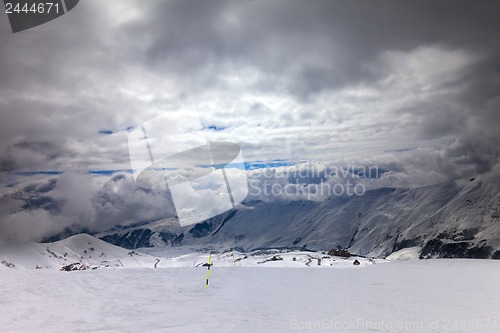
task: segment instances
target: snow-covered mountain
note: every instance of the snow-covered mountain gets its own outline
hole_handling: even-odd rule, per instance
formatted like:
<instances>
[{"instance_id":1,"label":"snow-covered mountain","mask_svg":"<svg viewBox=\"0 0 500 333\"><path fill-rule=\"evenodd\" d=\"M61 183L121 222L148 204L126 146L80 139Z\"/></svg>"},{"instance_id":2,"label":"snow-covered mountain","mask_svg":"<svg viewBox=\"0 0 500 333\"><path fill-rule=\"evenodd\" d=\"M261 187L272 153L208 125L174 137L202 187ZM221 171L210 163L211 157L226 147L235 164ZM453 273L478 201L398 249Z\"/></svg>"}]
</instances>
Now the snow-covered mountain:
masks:
<instances>
[{"instance_id":1,"label":"snow-covered mountain","mask_svg":"<svg viewBox=\"0 0 500 333\"><path fill-rule=\"evenodd\" d=\"M51 243L43 243L9 242L0 244L0 258L1 266L34 269L50 268L59 269L64 266L68 266L73 265L73 269L90 269L102 267L138 267L149 266L153 267L156 262L155 258L151 256L124 249L105 242L87 234L79 234L57 242Z\"/></svg>"},{"instance_id":2,"label":"snow-covered mountain","mask_svg":"<svg viewBox=\"0 0 500 333\"><path fill-rule=\"evenodd\" d=\"M147 253L128 250L108 243L87 234L78 234L57 242L49 243L9 242L0 244L0 267L28 269L57 269L65 271L83 270L105 268L152 268L193 267L206 266L208 262L218 267L255 266L270 267L350 267L355 264L362 267L379 263L387 262L387 260L335 254L322 251L312 251L281 249L258 250L246 253L235 251L216 251L208 249L194 251L190 248L163 248L144 249Z\"/></svg>"},{"instance_id":3,"label":"snow-covered mountain","mask_svg":"<svg viewBox=\"0 0 500 333\"><path fill-rule=\"evenodd\" d=\"M260 248L283 247L316 249L347 248L353 253L372 256L386 256L403 248L420 247L420 257L443 257L500 258L500 196L498 186L477 178L459 182L451 182L413 189L397 188L384 188L367 191L363 196L333 197L321 202L309 201L280 201L266 202L258 201L246 202L235 209L195 225L181 228L174 219L161 220L95 235L111 243L131 249L139 247L185 246L215 246L221 248L239 248L246 251Z\"/></svg>"}]
</instances>

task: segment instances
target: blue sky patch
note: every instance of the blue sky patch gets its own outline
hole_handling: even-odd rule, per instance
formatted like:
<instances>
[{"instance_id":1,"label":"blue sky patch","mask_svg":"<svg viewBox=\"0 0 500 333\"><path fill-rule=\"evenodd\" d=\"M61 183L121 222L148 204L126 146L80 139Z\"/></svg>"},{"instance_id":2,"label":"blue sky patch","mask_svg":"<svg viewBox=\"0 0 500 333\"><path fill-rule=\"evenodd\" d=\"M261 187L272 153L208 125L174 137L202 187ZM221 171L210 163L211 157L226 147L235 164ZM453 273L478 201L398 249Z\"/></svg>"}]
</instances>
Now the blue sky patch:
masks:
<instances>
[{"instance_id":1,"label":"blue sky patch","mask_svg":"<svg viewBox=\"0 0 500 333\"><path fill-rule=\"evenodd\" d=\"M203 128L206 129L213 131L222 131L226 129L227 127L220 126L214 125L209 125Z\"/></svg>"}]
</instances>

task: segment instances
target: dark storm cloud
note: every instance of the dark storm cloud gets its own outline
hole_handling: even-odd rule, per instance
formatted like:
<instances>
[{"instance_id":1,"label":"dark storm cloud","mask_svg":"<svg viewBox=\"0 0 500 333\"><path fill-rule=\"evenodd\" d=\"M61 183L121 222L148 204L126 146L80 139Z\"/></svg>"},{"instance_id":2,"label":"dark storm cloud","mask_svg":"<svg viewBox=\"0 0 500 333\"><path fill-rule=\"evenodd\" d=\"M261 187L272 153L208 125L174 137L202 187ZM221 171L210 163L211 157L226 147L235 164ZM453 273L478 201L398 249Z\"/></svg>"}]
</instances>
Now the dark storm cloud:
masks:
<instances>
[{"instance_id":1,"label":"dark storm cloud","mask_svg":"<svg viewBox=\"0 0 500 333\"><path fill-rule=\"evenodd\" d=\"M119 88L124 82L151 85L146 73L156 73L175 83L178 98L211 92L232 91L228 77L243 70L256 73L257 78L241 88L248 93L270 92L301 101L309 100L322 91L334 92L346 87L376 84L389 74L380 65L379 56L387 51L411 52L421 46L434 46L450 50L464 50L477 56L476 63L459 70L465 72L447 85L468 85L461 93L462 103L468 110L451 110L444 100L442 105L413 104L409 109L415 116L419 116L420 132L432 138L459 132L460 126L446 124L447 117L437 116L425 111L433 108L438 113L463 114L463 118L480 116L486 112L477 108L478 103L494 97L498 87L498 70L500 6L497 1L485 1L478 4L468 1L415 1L411 2L385 1L372 2L360 1L316 1L307 3L299 1L152 1L144 4L110 2L106 4L90 1L47 26L47 33L2 34L2 48L0 55L2 74L0 107L5 114L1 134L2 155L22 141L26 144L55 141L65 145L67 150L74 150L71 138L81 143L87 151L95 147L88 140L96 140L94 134L103 128L123 128L137 124L139 110L146 112L153 105L162 105L162 96L154 96L149 103L139 102ZM117 155L100 144L102 157L122 163L126 161L126 146ZM34 166L41 162L24 160L18 167L29 162ZM12 158L1 158L8 167ZM128 73L129 68L138 68L137 72ZM80 160L91 160L87 153ZM322 111L312 110L317 118ZM278 117L285 125L287 118ZM61 140L62 135L71 140Z\"/></svg>"},{"instance_id":2,"label":"dark storm cloud","mask_svg":"<svg viewBox=\"0 0 500 333\"><path fill-rule=\"evenodd\" d=\"M215 133L220 140L239 143L248 160L305 159L332 160L341 164L358 159L362 165L379 165L414 186L498 171L500 144L500 1L297 1L191 1L97 1L85 0L66 15L39 27L16 34L11 34L6 15L0 18L0 171L77 170L85 174L90 169L129 169L127 138L130 129L162 113L186 104L196 104L203 116L204 125L225 129ZM11 238L25 231L25 239L40 239L68 228L103 230L117 224L154 218L171 209L165 195L138 190L129 176L123 175L108 181L67 172L52 182L39 183L24 180L19 186L22 195L17 199L5 194L0 198L1 233Z\"/></svg>"},{"instance_id":3,"label":"dark storm cloud","mask_svg":"<svg viewBox=\"0 0 500 333\"><path fill-rule=\"evenodd\" d=\"M496 38L500 28L499 21L500 3L488 0L479 4L468 1L415 1L411 2L383 1L372 2L362 1L316 1L307 3L298 1L191 1L158 2L151 6L145 18L126 27L122 34L145 39L143 58L152 66L175 72L183 79L192 80L200 85L217 82L218 76L241 66L255 67L264 72L275 75L277 86L282 82L294 97L306 97L319 91L379 79L368 66L385 50L409 51L421 45L444 45L451 48L467 48L486 56L484 61L489 61L488 55L500 50Z\"/></svg>"},{"instance_id":4,"label":"dark storm cloud","mask_svg":"<svg viewBox=\"0 0 500 333\"><path fill-rule=\"evenodd\" d=\"M57 144L60 144L57 142L32 142L22 141L15 143L14 148L22 150L26 150L34 153L38 153L42 155L45 159L50 160L56 159L62 155L67 155L70 157L75 157L75 153L71 151L65 151L65 147Z\"/></svg>"},{"instance_id":5,"label":"dark storm cloud","mask_svg":"<svg viewBox=\"0 0 500 333\"><path fill-rule=\"evenodd\" d=\"M498 96L500 78L498 35L500 31L500 3L493 1L478 3L467 1L415 1L411 2L381 1L376 2L356 1L349 2L321 1L307 3L274 1L232 2L206 2L185 1L156 3L146 17L126 27L127 34L138 37L145 36L148 42L143 45L143 58L148 66L174 74L191 89L203 90L207 85L225 87L225 76L241 67L255 68L264 73L251 87L257 91L266 90L284 91L292 98L305 99L324 90L337 90L358 84L369 85L375 84L391 73L384 72L379 64L379 56L387 51L410 52L422 46L436 47L453 52L457 50L468 52L475 60L459 68L434 89L441 90L462 87L460 95L446 96L412 104L407 110L415 120L414 134L425 139L433 139L449 135L462 135L480 131L485 140L498 139L497 131L491 124L500 124L499 113L483 105ZM469 128L471 120L476 121L479 128Z\"/></svg>"}]
</instances>

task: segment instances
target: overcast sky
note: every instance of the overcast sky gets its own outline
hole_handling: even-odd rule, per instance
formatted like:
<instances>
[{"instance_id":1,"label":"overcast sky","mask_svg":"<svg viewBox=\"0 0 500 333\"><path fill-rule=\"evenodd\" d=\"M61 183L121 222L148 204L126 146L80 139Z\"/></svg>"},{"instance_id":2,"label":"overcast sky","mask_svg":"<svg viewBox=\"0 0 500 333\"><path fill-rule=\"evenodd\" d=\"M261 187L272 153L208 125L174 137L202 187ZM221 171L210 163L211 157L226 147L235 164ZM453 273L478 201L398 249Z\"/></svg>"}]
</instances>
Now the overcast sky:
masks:
<instances>
[{"instance_id":1,"label":"overcast sky","mask_svg":"<svg viewBox=\"0 0 500 333\"><path fill-rule=\"evenodd\" d=\"M87 170L130 170L127 140L130 130L155 117L185 106L195 106L203 125L221 129L215 133L219 139L240 144L246 162L275 160L298 161L314 160L332 164L376 165L407 178L407 183L417 185L499 172L500 129L500 1L301 1L297 0L193 1L118 1L82 0L73 10L59 18L36 28L12 34L6 14L0 15L0 166L4 187L15 171L65 171L48 192L58 209L27 209L19 199L15 210L10 199L3 196L0 211L4 230L7 218L13 221L46 218L49 225L56 215L62 221L50 231L69 225L95 225L104 213L99 197L111 180L96 179L86 190L78 189ZM77 222L64 219L64 211L73 216L57 198L68 198L66 190L75 194L75 209L82 210L82 218ZM106 226L117 224L129 213L111 204L116 213L106 212ZM131 191L134 183L123 183L117 193ZM47 236L49 232L39 231L32 238ZM137 213L132 219L151 218ZM23 177L23 186L32 181ZM139 197L133 201L141 208Z\"/></svg>"}]
</instances>

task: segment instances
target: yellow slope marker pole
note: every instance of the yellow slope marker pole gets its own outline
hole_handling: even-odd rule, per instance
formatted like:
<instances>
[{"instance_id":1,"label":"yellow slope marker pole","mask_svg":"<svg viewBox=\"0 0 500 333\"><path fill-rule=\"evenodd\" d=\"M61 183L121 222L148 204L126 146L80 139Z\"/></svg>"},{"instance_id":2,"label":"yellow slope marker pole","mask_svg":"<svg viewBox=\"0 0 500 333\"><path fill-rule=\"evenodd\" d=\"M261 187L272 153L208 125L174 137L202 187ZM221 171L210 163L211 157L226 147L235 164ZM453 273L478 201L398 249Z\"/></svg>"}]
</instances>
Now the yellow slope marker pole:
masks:
<instances>
[{"instance_id":1,"label":"yellow slope marker pole","mask_svg":"<svg viewBox=\"0 0 500 333\"><path fill-rule=\"evenodd\" d=\"M210 253L208 261L208 268L206 276L206 288L208 288L209 284L210 273L211 263L211 259L212 257Z\"/></svg>"},{"instance_id":2,"label":"yellow slope marker pole","mask_svg":"<svg viewBox=\"0 0 500 333\"><path fill-rule=\"evenodd\" d=\"M236 267L236 263L235 259L234 250L232 251L233 263L233 267Z\"/></svg>"}]
</instances>

